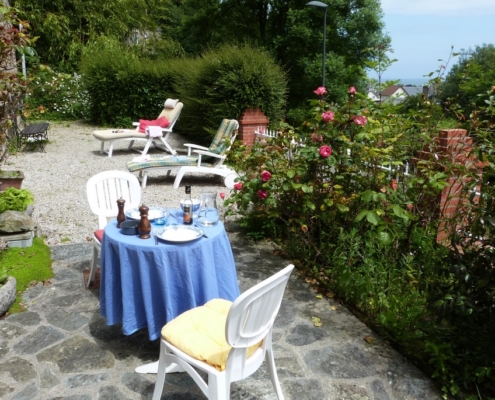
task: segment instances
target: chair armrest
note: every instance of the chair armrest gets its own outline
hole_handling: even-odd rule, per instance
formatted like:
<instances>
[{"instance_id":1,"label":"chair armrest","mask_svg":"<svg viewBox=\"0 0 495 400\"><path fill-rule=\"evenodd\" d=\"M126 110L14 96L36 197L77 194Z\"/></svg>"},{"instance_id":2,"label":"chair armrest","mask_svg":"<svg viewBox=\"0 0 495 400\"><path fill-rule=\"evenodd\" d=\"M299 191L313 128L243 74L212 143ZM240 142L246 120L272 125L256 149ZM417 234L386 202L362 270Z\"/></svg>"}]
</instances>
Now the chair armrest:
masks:
<instances>
[{"instance_id":1,"label":"chair armrest","mask_svg":"<svg viewBox=\"0 0 495 400\"><path fill-rule=\"evenodd\" d=\"M193 144L191 144L187 143L183 145L187 147L188 147L188 154L186 155L190 156L191 154L191 150L194 149L205 150L205 151L209 149L206 147Z\"/></svg>"},{"instance_id":2,"label":"chair armrest","mask_svg":"<svg viewBox=\"0 0 495 400\"><path fill-rule=\"evenodd\" d=\"M195 153L199 155L211 156L217 158L224 158L227 156L225 155L221 155L214 153L206 151L200 150L194 150L194 154Z\"/></svg>"}]
</instances>

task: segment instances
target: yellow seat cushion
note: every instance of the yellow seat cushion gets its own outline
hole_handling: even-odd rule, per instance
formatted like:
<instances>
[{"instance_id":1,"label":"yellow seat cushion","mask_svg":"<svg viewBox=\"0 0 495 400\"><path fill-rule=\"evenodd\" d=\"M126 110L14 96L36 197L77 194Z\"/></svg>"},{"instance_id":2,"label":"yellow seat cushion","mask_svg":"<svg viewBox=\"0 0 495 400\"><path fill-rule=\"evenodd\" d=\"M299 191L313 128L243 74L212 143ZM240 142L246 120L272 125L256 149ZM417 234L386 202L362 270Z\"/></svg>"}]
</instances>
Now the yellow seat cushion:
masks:
<instances>
[{"instance_id":1,"label":"yellow seat cushion","mask_svg":"<svg viewBox=\"0 0 495 400\"><path fill-rule=\"evenodd\" d=\"M226 319L231 306L232 302L222 299L213 299L204 305L185 312L180 315L165 325L161 330L161 334L164 339L190 356L201 361L205 362L220 371L225 370L227 358L232 347L226 342L225 333ZM249 348L247 354L248 358L259 346L261 342L256 345Z\"/></svg>"}]
</instances>

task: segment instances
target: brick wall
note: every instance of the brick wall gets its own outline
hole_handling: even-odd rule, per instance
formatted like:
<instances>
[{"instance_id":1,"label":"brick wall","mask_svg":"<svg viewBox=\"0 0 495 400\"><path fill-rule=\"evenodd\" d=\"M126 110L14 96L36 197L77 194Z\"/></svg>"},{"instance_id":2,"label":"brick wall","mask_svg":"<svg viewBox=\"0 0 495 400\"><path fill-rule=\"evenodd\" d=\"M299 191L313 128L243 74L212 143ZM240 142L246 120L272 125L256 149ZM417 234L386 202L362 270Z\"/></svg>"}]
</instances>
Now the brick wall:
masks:
<instances>
[{"instance_id":1,"label":"brick wall","mask_svg":"<svg viewBox=\"0 0 495 400\"><path fill-rule=\"evenodd\" d=\"M452 163L464 167L481 175L484 164L480 162L476 157L470 154L473 147L473 139L467 136L467 131L463 129L452 129L448 130L441 130L434 142L418 154L418 159L423 160L434 160L439 171L445 170L443 164ZM462 220L462 206L467 203L467 199L462 197L461 193L465 185L470 182L463 181L463 173L456 174L455 167L451 172L448 180L448 184L436 198L432 200L434 204L429 203L436 209L440 223L437 235L437 241L441 242L445 242L452 230L461 229L465 221ZM458 220L453 224L447 224L446 221L451 219L457 212Z\"/></svg>"},{"instance_id":2,"label":"brick wall","mask_svg":"<svg viewBox=\"0 0 495 400\"><path fill-rule=\"evenodd\" d=\"M268 124L269 120L259 108L249 108L244 111L239 120L239 134L238 138L244 142L248 146L252 146L254 142L255 138L254 132L260 127L266 128Z\"/></svg>"}]
</instances>

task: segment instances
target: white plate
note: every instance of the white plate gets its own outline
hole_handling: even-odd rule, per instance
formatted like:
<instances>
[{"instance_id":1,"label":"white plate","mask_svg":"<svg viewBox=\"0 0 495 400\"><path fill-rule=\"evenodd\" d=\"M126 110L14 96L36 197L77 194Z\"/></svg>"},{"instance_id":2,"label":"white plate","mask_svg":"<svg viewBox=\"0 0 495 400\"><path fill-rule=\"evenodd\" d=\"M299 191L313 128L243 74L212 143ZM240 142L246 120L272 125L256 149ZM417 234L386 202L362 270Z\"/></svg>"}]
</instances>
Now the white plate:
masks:
<instances>
[{"instance_id":1,"label":"white plate","mask_svg":"<svg viewBox=\"0 0 495 400\"><path fill-rule=\"evenodd\" d=\"M148 219L149 221L153 221L154 219L163 217L164 219L167 215L166 211L164 208L160 207L149 207L148 215ZM132 208L134 209L126 210L125 214L127 218L132 219L139 220L141 217L140 213L138 208Z\"/></svg>"},{"instance_id":2,"label":"white plate","mask_svg":"<svg viewBox=\"0 0 495 400\"><path fill-rule=\"evenodd\" d=\"M197 239L204 235L204 231L196 227L192 226L176 225L178 226L169 226L163 229L161 229L157 232L157 236L161 239L165 241L171 242L182 243L192 241Z\"/></svg>"}]
</instances>

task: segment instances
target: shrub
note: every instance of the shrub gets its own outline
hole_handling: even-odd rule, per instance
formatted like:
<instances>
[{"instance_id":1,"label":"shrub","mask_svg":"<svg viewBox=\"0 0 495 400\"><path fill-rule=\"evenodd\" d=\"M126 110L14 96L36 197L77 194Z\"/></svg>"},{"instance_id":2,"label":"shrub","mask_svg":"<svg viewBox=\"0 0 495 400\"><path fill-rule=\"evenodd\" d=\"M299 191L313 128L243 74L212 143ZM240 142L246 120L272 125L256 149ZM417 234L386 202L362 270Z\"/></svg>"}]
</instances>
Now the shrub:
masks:
<instances>
[{"instance_id":1,"label":"shrub","mask_svg":"<svg viewBox=\"0 0 495 400\"><path fill-rule=\"evenodd\" d=\"M25 104L26 108L33 116L51 120L66 120L87 119L89 116L89 93L83 88L81 76L76 74L73 75L55 72L45 66L41 66L31 81L29 88L29 95L26 99Z\"/></svg>"},{"instance_id":2,"label":"shrub","mask_svg":"<svg viewBox=\"0 0 495 400\"><path fill-rule=\"evenodd\" d=\"M163 106L164 100L169 97L178 98L185 104L176 130L206 141L211 141L204 132L215 132L223 118L239 118L245 108L256 106L261 108L269 118L276 120L282 118L286 92L286 78L281 69L269 55L247 45L242 47L226 46L218 50L205 52L202 57L168 59L158 58L150 59L109 39L103 39L86 49L81 66L85 84L91 99L90 114L93 121L102 124L120 126L127 126L133 121L156 118Z\"/></svg>"},{"instance_id":3,"label":"shrub","mask_svg":"<svg viewBox=\"0 0 495 400\"><path fill-rule=\"evenodd\" d=\"M250 151L238 143L229 159L244 173L227 202L229 213L238 213L248 234L257 238L268 237L278 242L304 273L318 280L320 291L331 290L353 307L384 336L396 342L405 353L420 360L447 394L478 393L489 396L495 392L495 384L492 373L495 360L490 337L493 333L495 286L494 281L495 261L492 242L495 207L488 201L495 193L487 192L487 201L472 201L468 209L462 209L462 215L443 222L454 224L467 218L470 241L454 233L451 240L459 252L436 242L439 220L438 208L431 206L440 192L447 184L447 177L454 173L464 182L469 182L463 198L474 198L469 190L481 183L477 175L446 160L414 161L415 152L429 146L437 125L428 121L438 108L425 104L417 113L395 114L393 108L376 109L364 99L350 90L348 103L341 106L314 99L310 104L314 116L297 129L281 123L277 138L264 143L256 143ZM493 148L487 135L481 157L489 162L489 170L493 171ZM474 245L481 237L489 238L485 247ZM410 161L407 174L404 160Z\"/></svg>"},{"instance_id":4,"label":"shrub","mask_svg":"<svg viewBox=\"0 0 495 400\"><path fill-rule=\"evenodd\" d=\"M246 44L242 46L225 45L218 49L205 51L200 57L186 60L180 60L175 63L176 73L181 77L174 82L178 97L186 104L182 113L181 130L188 132L196 132L204 134L205 130L215 132L223 118L231 118L238 119L247 107L259 107L269 119L275 121L280 120L283 116L287 92L287 80L285 74L270 55Z\"/></svg>"}]
</instances>

